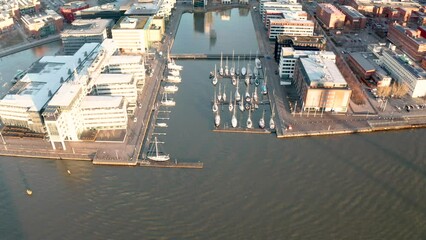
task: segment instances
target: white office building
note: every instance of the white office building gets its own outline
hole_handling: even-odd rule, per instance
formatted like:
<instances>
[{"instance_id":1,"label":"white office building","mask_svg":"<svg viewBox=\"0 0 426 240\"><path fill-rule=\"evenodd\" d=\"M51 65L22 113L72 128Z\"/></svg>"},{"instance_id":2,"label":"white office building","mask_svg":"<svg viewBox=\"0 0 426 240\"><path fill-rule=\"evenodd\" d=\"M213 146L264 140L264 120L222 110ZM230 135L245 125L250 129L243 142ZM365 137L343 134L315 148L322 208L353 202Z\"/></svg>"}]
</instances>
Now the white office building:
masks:
<instances>
[{"instance_id":1,"label":"white office building","mask_svg":"<svg viewBox=\"0 0 426 240\"><path fill-rule=\"evenodd\" d=\"M128 105L128 110L127 108L129 114L133 114L137 104L137 81L134 79L133 74L101 74L93 81L95 81L93 90L92 95L101 95L116 96L120 96L125 98Z\"/></svg>"},{"instance_id":2,"label":"white office building","mask_svg":"<svg viewBox=\"0 0 426 240\"><path fill-rule=\"evenodd\" d=\"M130 53L145 53L149 46L147 34L148 24L147 26L148 17L136 16L129 17L127 16L121 18L112 29L112 36L115 43L117 47L121 52Z\"/></svg>"},{"instance_id":3,"label":"white office building","mask_svg":"<svg viewBox=\"0 0 426 240\"><path fill-rule=\"evenodd\" d=\"M389 72L392 78L399 83L404 83L408 86L409 90L408 94L413 98L426 96L426 71L404 54L399 54L388 49L382 51L383 57L383 62L384 66Z\"/></svg>"},{"instance_id":4,"label":"white office building","mask_svg":"<svg viewBox=\"0 0 426 240\"><path fill-rule=\"evenodd\" d=\"M266 10L278 10L297 11L302 11L302 5L295 0L283 0L279 1L260 1L259 11L263 19L263 16Z\"/></svg>"},{"instance_id":5,"label":"white office building","mask_svg":"<svg viewBox=\"0 0 426 240\"><path fill-rule=\"evenodd\" d=\"M120 74L132 74L137 83L137 87L140 92L142 90L145 82L145 71L144 60L142 56L138 55L119 55L115 56L111 56L106 62L105 69L103 73Z\"/></svg>"},{"instance_id":6,"label":"white office building","mask_svg":"<svg viewBox=\"0 0 426 240\"><path fill-rule=\"evenodd\" d=\"M294 73L296 63L298 59L303 57L307 57L310 55L315 55L321 53L317 51L303 50L295 50L294 48L290 47L282 47L281 55L279 63L279 76L282 78L292 78Z\"/></svg>"},{"instance_id":7,"label":"white office building","mask_svg":"<svg viewBox=\"0 0 426 240\"><path fill-rule=\"evenodd\" d=\"M8 126L13 126L24 127L39 133L46 133L41 114L48 103L64 82L72 81L76 72L80 72L90 62L95 58L99 50L99 44L95 43L90 43L85 45L72 56L46 56L31 65L22 79L15 84L10 90L7 95L0 100L0 115L3 123Z\"/></svg>"},{"instance_id":8,"label":"white office building","mask_svg":"<svg viewBox=\"0 0 426 240\"><path fill-rule=\"evenodd\" d=\"M86 43L102 43L108 36L108 32L110 33L113 22L111 19L92 19L88 20L78 19L72 22L72 26L68 28L61 33L61 37L63 49L65 55L70 55L75 53L79 49Z\"/></svg>"},{"instance_id":9,"label":"white office building","mask_svg":"<svg viewBox=\"0 0 426 240\"><path fill-rule=\"evenodd\" d=\"M303 20L283 19L271 19L269 22L268 37L272 40L276 39L276 37L280 35L299 36L313 36L314 30L314 24L312 21L308 20Z\"/></svg>"},{"instance_id":10,"label":"white office building","mask_svg":"<svg viewBox=\"0 0 426 240\"><path fill-rule=\"evenodd\" d=\"M85 130L92 129L126 129L128 124L127 111L127 103L124 97L118 96L85 96L82 103L80 113L81 111L81 119Z\"/></svg>"}]
</instances>

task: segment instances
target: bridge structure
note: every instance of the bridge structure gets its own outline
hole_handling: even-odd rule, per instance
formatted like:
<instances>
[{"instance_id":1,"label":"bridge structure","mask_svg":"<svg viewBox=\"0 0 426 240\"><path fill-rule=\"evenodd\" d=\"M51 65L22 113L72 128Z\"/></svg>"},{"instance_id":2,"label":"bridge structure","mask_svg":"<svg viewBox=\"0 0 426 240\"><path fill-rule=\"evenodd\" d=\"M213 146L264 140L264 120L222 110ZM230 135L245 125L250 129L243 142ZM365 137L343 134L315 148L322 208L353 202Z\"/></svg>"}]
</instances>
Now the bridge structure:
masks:
<instances>
[{"instance_id":1,"label":"bridge structure","mask_svg":"<svg viewBox=\"0 0 426 240\"><path fill-rule=\"evenodd\" d=\"M230 61L234 56L234 59L240 58L240 60L254 60L257 56L258 58L262 58L265 56L261 55L256 56L256 54L234 54L230 53L216 54L215 53L209 54L200 54L194 53L196 54L189 53L185 53L183 54L170 54L170 58L178 60L191 60L198 59L215 60L219 60L222 58L224 61L227 57Z\"/></svg>"}]
</instances>

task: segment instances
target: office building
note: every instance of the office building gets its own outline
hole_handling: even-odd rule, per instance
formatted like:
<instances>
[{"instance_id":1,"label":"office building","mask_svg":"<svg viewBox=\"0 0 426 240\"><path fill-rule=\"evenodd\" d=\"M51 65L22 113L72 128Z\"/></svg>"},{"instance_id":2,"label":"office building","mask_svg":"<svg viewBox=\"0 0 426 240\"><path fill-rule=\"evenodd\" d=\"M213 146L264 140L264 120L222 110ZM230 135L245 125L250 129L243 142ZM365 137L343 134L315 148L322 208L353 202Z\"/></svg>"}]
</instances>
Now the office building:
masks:
<instances>
[{"instance_id":1,"label":"office building","mask_svg":"<svg viewBox=\"0 0 426 240\"><path fill-rule=\"evenodd\" d=\"M28 35L38 39L39 38L47 37L47 36L59 33L63 28L63 18L53 10L46 10L45 13L37 15L25 15L21 17L22 22L24 28Z\"/></svg>"},{"instance_id":2,"label":"office building","mask_svg":"<svg viewBox=\"0 0 426 240\"><path fill-rule=\"evenodd\" d=\"M350 98L352 90L350 90L347 83L335 63L335 58L334 54L327 54L323 55L310 55L307 57L298 59L294 73L294 83L303 102L302 110L307 111L320 111L343 112L347 112L349 105Z\"/></svg>"},{"instance_id":3,"label":"office building","mask_svg":"<svg viewBox=\"0 0 426 240\"><path fill-rule=\"evenodd\" d=\"M65 55L70 55L75 53L79 49L86 43L102 43L107 37L111 38L111 28L113 24L113 21L109 19L103 19L85 20L79 19L72 22L72 25L61 33L61 38L63 47L63 51Z\"/></svg>"},{"instance_id":4,"label":"office building","mask_svg":"<svg viewBox=\"0 0 426 240\"><path fill-rule=\"evenodd\" d=\"M346 16L338 9L334 5L326 3L322 3L317 5L316 12L317 19L328 29L338 29L343 27L344 25L345 20Z\"/></svg>"}]
</instances>

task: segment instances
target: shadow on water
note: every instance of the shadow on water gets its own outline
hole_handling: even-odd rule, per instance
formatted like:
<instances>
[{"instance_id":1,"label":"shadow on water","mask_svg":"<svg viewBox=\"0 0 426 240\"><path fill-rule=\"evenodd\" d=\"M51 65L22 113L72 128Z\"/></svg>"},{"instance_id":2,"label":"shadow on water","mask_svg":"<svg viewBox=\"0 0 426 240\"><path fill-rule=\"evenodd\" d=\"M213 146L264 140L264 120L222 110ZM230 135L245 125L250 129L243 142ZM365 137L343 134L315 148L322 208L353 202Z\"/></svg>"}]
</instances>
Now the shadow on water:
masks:
<instances>
[{"instance_id":1,"label":"shadow on water","mask_svg":"<svg viewBox=\"0 0 426 240\"><path fill-rule=\"evenodd\" d=\"M417 212L421 213L426 218L426 211L426 207L422 205L412 197L406 194L399 190L389 182L384 180L376 175L378 175L378 173L375 174L374 171L370 171L365 167L353 160L351 160L351 157L344 155L342 151L336 151L332 148L330 143L321 138L312 138L318 144L318 148L319 147L330 150L328 151L334 154L333 160L334 159L338 160L364 176L369 180L377 185L381 189L401 200L405 203L406 206L413 209ZM368 142L376 147L382 150L380 154L385 154L389 156L385 161L392 161L398 165L398 167L403 167L407 169L415 172L419 174L423 175L423 180L426 180L424 171L420 170L416 165L405 158L400 154L375 142L368 138L369 134L360 134L352 137L358 136L364 141Z\"/></svg>"},{"instance_id":2,"label":"shadow on water","mask_svg":"<svg viewBox=\"0 0 426 240\"><path fill-rule=\"evenodd\" d=\"M12 198L13 195L11 190L7 183L8 183L4 170L9 169L3 165L5 164L0 164L0 197L1 201L0 214L2 219L7 219L7 224L0 224L0 239L24 239L22 227L16 209L15 202ZM9 159L9 161L13 161L15 159Z\"/></svg>"}]
</instances>

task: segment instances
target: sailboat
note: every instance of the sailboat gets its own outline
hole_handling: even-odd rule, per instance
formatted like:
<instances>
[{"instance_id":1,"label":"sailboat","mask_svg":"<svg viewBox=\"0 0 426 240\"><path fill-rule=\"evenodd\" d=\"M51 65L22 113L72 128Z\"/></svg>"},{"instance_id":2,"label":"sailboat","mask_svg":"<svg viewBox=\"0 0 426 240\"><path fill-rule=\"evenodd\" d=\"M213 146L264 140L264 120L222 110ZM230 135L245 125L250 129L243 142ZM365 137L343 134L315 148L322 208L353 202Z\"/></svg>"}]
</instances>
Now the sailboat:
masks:
<instances>
[{"instance_id":1,"label":"sailboat","mask_svg":"<svg viewBox=\"0 0 426 240\"><path fill-rule=\"evenodd\" d=\"M233 63L231 68L230 70L230 74L233 78L235 74L235 64L234 55L234 51L233 49L232 63Z\"/></svg>"},{"instance_id":2,"label":"sailboat","mask_svg":"<svg viewBox=\"0 0 426 240\"><path fill-rule=\"evenodd\" d=\"M241 101L239 103L239 108L241 112L243 112L245 108L244 107L244 103L245 102Z\"/></svg>"},{"instance_id":3,"label":"sailboat","mask_svg":"<svg viewBox=\"0 0 426 240\"><path fill-rule=\"evenodd\" d=\"M232 85L236 86L235 85L237 84L237 80L235 76L236 75L232 75L231 79Z\"/></svg>"},{"instance_id":4,"label":"sailboat","mask_svg":"<svg viewBox=\"0 0 426 240\"><path fill-rule=\"evenodd\" d=\"M181 81L181 77L179 76L168 75L167 78L167 80L165 81L172 83L180 83Z\"/></svg>"},{"instance_id":5,"label":"sailboat","mask_svg":"<svg viewBox=\"0 0 426 240\"><path fill-rule=\"evenodd\" d=\"M250 77L252 77L252 69L251 71L250 59L249 62L247 64L247 75Z\"/></svg>"},{"instance_id":6,"label":"sailboat","mask_svg":"<svg viewBox=\"0 0 426 240\"><path fill-rule=\"evenodd\" d=\"M266 128L265 127L265 119L264 121L265 110L263 110L262 116L259 121L259 127L262 129Z\"/></svg>"},{"instance_id":7,"label":"sailboat","mask_svg":"<svg viewBox=\"0 0 426 240\"><path fill-rule=\"evenodd\" d=\"M258 55L258 51L257 50L255 61L255 68L260 69L262 68L260 59L259 59Z\"/></svg>"},{"instance_id":8,"label":"sailboat","mask_svg":"<svg viewBox=\"0 0 426 240\"><path fill-rule=\"evenodd\" d=\"M219 84L219 92L217 96L217 99L220 103L222 99L221 87L221 84Z\"/></svg>"},{"instance_id":9,"label":"sailboat","mask_svg":"<svg viewBox=\"0 0 426 240\"><path fill-rule=\"evenodd\" d=\"M251 111L249 111L249 113L248 118L246 123L247 127L248 129L249 127L249 129L253 127L252 124L251 115Z\"/></svg>"},{"instance_id":10,"label":"sailboat","mask_svg":"<svg viewBox=\"0 0 426 240\"><path fill-rule=\"evenodd\" d=\"M258 101L257 87L256 85L253 93L253 98L254 102L258 102Z\"/></svg>"},{"instance_id":11,"label":"sailboat","mask_svg":"<svg viewBox=\"0 0 426 240\"><path fill-rule=\"evenodd\" d=\"M257 75L255 78L254 84L257 86L261 85L260 84L259 76Z\"/></svg>"},{"instance_id":12,"label":"sailboat","mask_svg":"<svg viewBox=\"0 0 426 240\"><path fill-rule=\"evenodd\" d=\"M275 129L274 114L275 116L274 110L274 106L272 106L272 112L269 124L270 129L273 130Z\"/></svg>"},{"instance_id":13,"label":"sailboat","mask_svg":"<svg viewBox=\"0 0 426 240\"><path fill-rule=\"evenodd\" d=\"M177 65L174 61L173 59L170 59L167 66L169 70L177 70L179 71L183 69L183 66Z\"/></svg>"},{"instance_id":14,"label":"sailboat","mask_svg":"<svg viewBox=\"0 0 426 240\"><path fill-rule=\"evenodd\" d=\"M164 91L167 92L173 93L178 91L178 87L175 85L168 85L164 87Z\"/></svg>"},{"instance_id":15,"label":"sailboat","mask_svg":"<svg viewBox=\"0 0 426 240\"><path fill-rule=\"evenodd\" d=\"M214 104L213 102L212 110L213 112L217 112L218 111L218 107L216 99L215 95L216 97L216 91L215 89L213 100Z\"/></svg>"},{"instance_id":16,"label":"sailboat","mask_svg":"<svg viewBox=\"0 0 426 240\"><path fill-rule=\"evenodd\" d=\"M244 65L241 70L241 73L244 77L246 74L246 69Z\"/></svg>"},{"instance_id":17,"label":"sailboat","mask_svg":"<svg viewBox=\"0 0 426 240\"><path fill-rule=\"evenodd\" d=\"M245 101L249 103L251 102L251 97L249 91L249 85L246 89L245 96Z\"/></svg>"},{"instance_id":18,"label":"sailboat","mask_svg":"<svg viewBox=\"0 0 426 240\"><path fill-rule=\"evenodd\" d=\"M232 101L232 91L230 91L230 95L229 106L229 111L231 111L232 112L234 107Z\"/></svg>"},{"instance_id":19,"label":"sailboat","mask_svg":"<svg viewBox=\"0 0 426 240\"><path fill-rule=\"evenodd\" d=\"M241 100L241 96L239 92L239 88L238 84L239 86L239 81L237 81L237 85L235 95L235 99L236 101L240 101Z\"/></svg>"},{"instance_id":20,"label":"sailboat","mask_svg":"<svg viewBox=\"0 0 426 240\"><path fill-rule=\"evenodd\" d=\"M214 75L212 79L212 84L215 86L217 84L218 80L217 76L216 63L215 66Z\"/></svg>"},{"instance_id":21,"label":"sailboat","mask_svg":"<svg viewBox=\"0 0 426 240\"><path fill-rule=\"evenodd\" d=\"M265 95L268 93L267 88L267 75L265 75L265 78L261 87L261 92L264 96Z\"/></svg>"},{"instance_id":22,"label":"sailboat","mask_svg":"<svg viewBox=\"0 0 426 240\"><path fill-rule=\"evenodd\" d=\"M253 73L256 78L259 74L259 72L258 68L254 67L253 72Z\"/></svg>"},{"instance_id":23,"label":"sailboat","mask_svg":"<svg viewBox=\"0 0 426 240\"><path fill-rule=\"evenodd\" d=\"M220 66L219 73L222 77L224 73L223 65L222 64L222 60L223 54L221 51L221 55Z\"/></svg>"},{"instance_id":24,"label":"sailboat","mask_svg":"<svg viewBox=\"0 0 426 240\"><path fill-rule=\"evenodd\" d=\"M238 55L238 64L236 70L236 75L239 76L240 74L240 67L239 62L240 58Z\"/></svg>"},{"instance_id":25,"label":"sailboat","mask_svg":"<svg viewBox=\"0 0 426 240\"><path fill-rule=\"evenodd\" d=\"M215 119L214 118L214 123L217 128L218 126L219 128L221 119L219 113L220 112L216 112Z\"/></svg>"},{"instance_id":26,"label":"sailboat","mask_svg":"<svg viewBox=\"0 0 426 240\"><path fill-rule=\"evenodd\" d=\"M165 106L175 106L176 104L174 100L173 99L169 99L167 96L167 92L164 92L163 97L161 101L161 104Z\"/></svg>"},{"instance_id":27,"label":"sailboat","mask_svg":"<svg viewBox=\"0 0 426 240\"><path fill-rule=\"evenodd\" d=\"M169 74L173 76L180 76L180 71L179 70L171 69L170 71L169 69Z\"/></svg>"},{"instance_id":28,"label":"sailboat","mask_svg":"<svg viewBox=\"0 0 426 240\"><path fill-rule=\"evenodd\" d=\"M152 147L148 153L148 154L147 158L154 161L166 161L170 159L170 158L169 154L163 154L163 153L159 151L158 146L158 141L156 136L154 139L154 143ZM154 155L149 155L151 154L156 154Z\"/></svg>"},{"instance_id":29,"label":"sailboat","mask_svg":"<svg viewBox=\"0 0 426 240\"><path fill-rule=\"evenodd\" d=\"M225 71L225 76L229 76L228 60L228 57L226 58Z\"/></svg>"},{"instance_id":30,"label":"sailboat","mask_svg":"<svg viewBox=\"0 0 426 240\"><path fill-rule=\"evenodd\" d=\"M235 111L236 105L233 109L233 114L231 120L231 126L234 128L238 127L237 126L238 120L237 122L236 113ZM236 103L237 102L234 102L234 106Z\"/></svg>"},{"instance_id":31,"label":"sailboat","mask_svg":"<svg viewBox=\"0 0 426 240\"><path fill-rule=\"evenodd\" d=\"M226 93L226 86L225 84L224 89L222 97L222 100L225 102L227 98Z\"/></svg>"}]
</instances>

